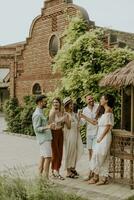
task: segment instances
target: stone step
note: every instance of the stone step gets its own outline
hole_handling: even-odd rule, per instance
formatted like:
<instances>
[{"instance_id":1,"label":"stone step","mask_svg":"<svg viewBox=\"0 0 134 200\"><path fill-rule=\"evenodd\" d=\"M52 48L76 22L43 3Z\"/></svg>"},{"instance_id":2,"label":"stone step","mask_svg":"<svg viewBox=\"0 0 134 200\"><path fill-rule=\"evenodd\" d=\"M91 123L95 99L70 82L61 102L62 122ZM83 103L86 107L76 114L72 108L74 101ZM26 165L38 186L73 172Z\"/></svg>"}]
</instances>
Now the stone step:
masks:
<instances>
[{"instance_id":1,"label":"stone step","mask_svg":"<svg viewBox=\"0 0 134 200\"><path fill-rule=\"evenodd\" d=\"M90 200L126 200L130 197L134 196L134 190L131 190L129 186L117 184L110 182L109 184L101 186L97 186L94 184L89 185L86 181L83 180L83 176L81 176L77 179L66 178L63 182L62 180L53 179L54 182L60 185L60 188L64 189L62 190L69 193L74 193L78 195L86 198Z\"/></svg>"}]
</instances>

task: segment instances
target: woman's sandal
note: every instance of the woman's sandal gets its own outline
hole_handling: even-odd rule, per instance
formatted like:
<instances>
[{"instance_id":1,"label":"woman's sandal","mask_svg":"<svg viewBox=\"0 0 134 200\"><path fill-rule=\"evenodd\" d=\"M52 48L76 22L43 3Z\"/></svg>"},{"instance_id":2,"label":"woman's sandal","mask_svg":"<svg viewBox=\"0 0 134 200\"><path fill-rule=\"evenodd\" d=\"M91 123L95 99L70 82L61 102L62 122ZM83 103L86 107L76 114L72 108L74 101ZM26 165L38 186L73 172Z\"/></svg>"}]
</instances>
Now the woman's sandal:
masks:
<instances>
[{"instance_id":1,"label":"woman's sandal","mask_svg":"<svg viewBox=\"0 0 134 200\"><path fill-rule=\"evenodd\" d=\"M77 175L76 177L74 173L70 173L72 174L65 176L68 178L73 178L73 179L77 178Z\"/></svg>"},{"instance_id":2,"label":"woman's sandal","mask_svg":"<svg viewBox=\"0 0 134 200\"><path fill-rule=\"evenodd\" d=\"M63 180L65 180L64 177L63 178L60 174L56 174L52 173L53 178Z\"/></svg>"},{"instance_id":3,"label":"woman's sandal","mask_svg":"<svg viewBox=\"0 0 134 200\"><path fill-rule=\"evenodd\" d=\"M104 185L108 184L109 182L107 178L101 178L96 184L97 186Z\"/></svg>"},{"instance_id":4,"label":"woman's sandal","mask_svg":"<svg viewBox=\"0 0 134 200\"><path fill-rule=\"evenodd\" d=\"M99 181L99 177L97 175L96 177L92 177L88 182L88 184L95 184Z\"/></svg>"},{"instance_id":5,"label":"woman's sandal","mask_svg":"<svg viewBox=\"0 0 134 200\"><path fill-rule=\"evenodd\" d=\"M52 177L55 178L57 178L58 175L54 173L52 173Z\"/></svg>"},{"instance_id":6,"label":"woman's sandal","mask_svg":"<svg viewBox=\"0 0 134 200\"><path fill-rule=\"evenodd\" d=\"M65 180L66 179L59 174L57 178L61 180Z\"/></svg>"},{"instance_id":7,"label":"woman's sandal","mask_svg":"<svg viewBox=\"0 0 134 200\"><path fill-rule=\"evenodd\" d=\"M71 171L75 176L79 176L78 172L77 171L72 169Z\"/></svg>"}]
</instances>

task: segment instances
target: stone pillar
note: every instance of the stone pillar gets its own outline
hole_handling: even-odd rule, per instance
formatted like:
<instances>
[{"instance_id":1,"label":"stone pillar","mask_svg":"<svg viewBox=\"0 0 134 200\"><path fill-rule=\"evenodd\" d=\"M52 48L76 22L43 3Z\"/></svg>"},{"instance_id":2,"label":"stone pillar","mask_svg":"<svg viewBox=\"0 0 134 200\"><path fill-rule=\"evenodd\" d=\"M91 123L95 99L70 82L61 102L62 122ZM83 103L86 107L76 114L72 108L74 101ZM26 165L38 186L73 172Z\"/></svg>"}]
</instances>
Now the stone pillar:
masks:
<instances>
[{"instance_id":1,"label":"stone pillar","mask_svg":"<svg viewBox=\"0 0 134 200\"><path fill-rule=\"evenodd\" d=\"M15 97L15 60L12 60L10 67L10 97L13 98Z\"/></svg>"}]
</instances>

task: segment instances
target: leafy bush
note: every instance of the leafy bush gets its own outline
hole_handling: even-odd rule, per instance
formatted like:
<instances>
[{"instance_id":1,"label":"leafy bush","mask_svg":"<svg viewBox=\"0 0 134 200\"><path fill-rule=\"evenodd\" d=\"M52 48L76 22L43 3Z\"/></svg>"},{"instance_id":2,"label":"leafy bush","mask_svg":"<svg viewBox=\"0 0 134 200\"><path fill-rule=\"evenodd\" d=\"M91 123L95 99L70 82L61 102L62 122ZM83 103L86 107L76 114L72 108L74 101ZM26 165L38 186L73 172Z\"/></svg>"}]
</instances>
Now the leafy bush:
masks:
<instances>
[{"instance_id":1,"label":"leafy bush","mask_svg":"<svg viewBox=\"0 0 134 200\"><path fill-rule=\"evenodd\" d=\"M10 99L7 101L6 102L4 106L5 118L7 122L8 128L9 131L14 133L18 133L30 135L34 135L34 133L32 125L32 115L35 108L34 97L32 96L28 96L24 97L24 104L22 108L18 103L18 100L15 98Z\"/></svg>"},{"instance_id":2,"label":"leafy bush","mask_svg":"<svg viewBox=\"0 0 134 200\"><path fill-rule=\"evenodd\" d=\"M20 113L21 113L22 108L19 106L18 101L16 98L13 98L9 99L9 100L5 102L4 106L5 118L6 119L9 131L17 133L16 132L21 129Z\"/></svg>"},{"instance_id":3,"label":"leafy bush","mask_svg":"<svg viewBox=\"0 0 134 200\"><path fill-rule=\"evenodd\" d=\"M62 71L62 76L61 83L57 90L60 96L64 97L67 96L71 96L77 103L80 109L85 105L85 98L84 100L85 95L90 93L94 96L96 101L99 101L100 97L103 93L112 93L116 99L116 103L114 112L115 116L115 126L119 128L120 116L120 95L119 91L109 88L100 88L98 84L102 77L120 67L122 67L130 61L134 59L134 52L126 48L122 49L117 47L107 49L104 40L107 36L107 31L102 29L93 29L87 30L87 22L78 17L73 19L68 28L65 32L65 40L64 44L55 57L53 64L53 68L54 72L58 70ZM76 34L77 30L79 34Z\"/></svg>"},{"instance_id":4,"label":"leafy bush","mask_svg":"<svg viewBox=\"0 0 134 200\"><path fill-rule=\"evenodd\" d=\"M86 144L86 126L84 125L85 126L81 126L80 131L83 144Z\"/></svg>"},{"instance_id":5,"label":"leafy bush","mask_svg":"<svg viewBox=\"0 0 134 200\"><path fill-rule=\"evenodd\" d=\"M20 132L23 134L32 135L34 135L34 132L32 124L32 115L35 109L35 98L32 96L28 96L24 97L24 105L20 115L21 124L21 128Z\"/></svg>"},{"instance_id":6,"label":"leafy bush","mask_svg":"<svg viewBox=\"0 0 134 200\"><path fill-rule=\"evenodd\" d=\"M127 199L129 200L134 200L134 196L129 198Z\"/></svg>"}]
</instances>

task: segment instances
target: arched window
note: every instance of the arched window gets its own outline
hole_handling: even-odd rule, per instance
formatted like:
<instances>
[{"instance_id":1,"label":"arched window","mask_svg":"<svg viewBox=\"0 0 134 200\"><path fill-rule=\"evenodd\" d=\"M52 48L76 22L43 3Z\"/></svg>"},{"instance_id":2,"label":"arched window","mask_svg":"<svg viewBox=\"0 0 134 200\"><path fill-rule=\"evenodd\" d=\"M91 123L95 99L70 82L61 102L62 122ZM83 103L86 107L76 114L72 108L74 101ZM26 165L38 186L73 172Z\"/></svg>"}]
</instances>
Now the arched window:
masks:
<instances>
[{"instance_id":1,"label":"arched window","mask_svg":"<svg viewBox=\"0 0 134 200\"><path fill-rule=\"evenodd\" d=\"M37 83L35 84L34 85L32 91L33 94L36 95L40 95L41 93L41 86Z\"/></svg>"},{"instance_id":2,"label":"arched window","mask_svg":"<svg viewBox=\"0 0 134 200\"><path fill-rule=\"evenodd\" d=\"M53 57L57 54L58 50L58 45L59 41L56 35L53 35L50 40L49 43L49 53L51 57Z\"/></svg>"}]
</instances>

